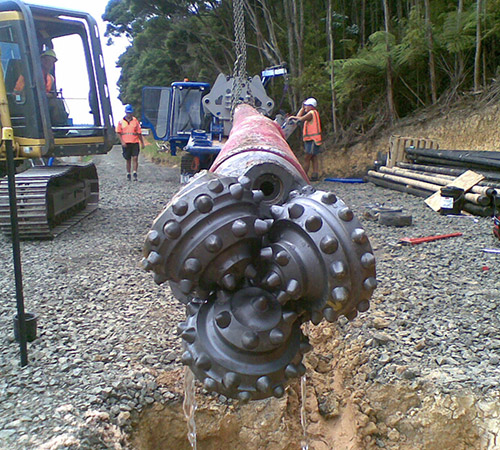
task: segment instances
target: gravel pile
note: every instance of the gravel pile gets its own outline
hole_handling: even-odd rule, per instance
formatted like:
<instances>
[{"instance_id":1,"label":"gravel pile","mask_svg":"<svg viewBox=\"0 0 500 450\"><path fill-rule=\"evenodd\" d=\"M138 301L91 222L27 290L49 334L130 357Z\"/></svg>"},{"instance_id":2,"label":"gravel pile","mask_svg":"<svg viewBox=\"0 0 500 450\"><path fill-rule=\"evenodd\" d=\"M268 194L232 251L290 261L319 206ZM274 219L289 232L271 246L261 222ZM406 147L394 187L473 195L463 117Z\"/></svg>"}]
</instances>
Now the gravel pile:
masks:
<instances>
[{"instance_id":1,"label":"gravel pile","mask_svg":"<svg viewBox=\"0 0 500 450\"><path fill-rule=\"evenodd\" d=\"M30 365L19 368L19 347L13 337L12 319L15 313L15 295L10 241L0 236L0 254L4 262L0 269L0 449L35 449L42 450L78 447L85 449L126 448L125 435L130 429L130 414L153 403L172 400L176 394L156 383L157 372L180 367L180 340L176 335L176 325L184 318L184 309L166 288L156 286L151 275L140 268L143 242L152 221L178 188L178 171L141 161L138 183L126 181L120 149L116 147L109 155L97 158L101 195L99 210L53 241L22 242L22 254L26 310L38 314L38 339L29 345ZM318 187L335 193L351 206L364 224L376 253L379 286L375 292L372 309L351 323L341 319L340 326L347 339L363 339L372 369L368 378L386 383L399 380L429 379L445 392L466 387L483 393L497 386L500 360L499 305L500 291L498 255L482 253L483 248L500 247L491 234L491 219L442 217L427 208L421 199L366 184L349 185L323 182ZM403 207L413 215L413 226L405 228L386 227L362 217L366 208L374 205ZM399 238L442 234L462 231L462 237L413 246L398 245Z\"/></svg>"}]
</instances>

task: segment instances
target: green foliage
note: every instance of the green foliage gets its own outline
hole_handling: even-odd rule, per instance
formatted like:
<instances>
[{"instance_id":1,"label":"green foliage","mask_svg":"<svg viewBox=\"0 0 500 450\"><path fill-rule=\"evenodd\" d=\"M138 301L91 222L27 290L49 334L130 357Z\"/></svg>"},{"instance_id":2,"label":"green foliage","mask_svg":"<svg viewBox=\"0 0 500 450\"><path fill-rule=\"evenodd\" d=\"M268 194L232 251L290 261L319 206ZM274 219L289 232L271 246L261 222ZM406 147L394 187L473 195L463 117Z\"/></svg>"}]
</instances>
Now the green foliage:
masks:
<instances>
[{"instance_id":1,"label":"green foliage","mask_svg":"<svg viewBox=\"0 0 500 450\"><path fill-rule=\"evenodd\" d=\"M396 109L401 117L412 113L416 108L431 104L429 72L429 51L433 54L436 65L436 83L438 96L448 92L469 89L473 86L472 73L476 44L477 0L464 0L464 10L459 14L457 1L435 0L430 1L430 29L426 25L423 2L387 0L390 13L390 34L385 33L384 12L381 0L365 0L364 17L360 1L331 0L332 8L331 25L335 52L334 71L338 116L343 127L365 131L377 124L386 116L387 80L387 64L390 59ZM195 1L175 0L109 0L104 17L108 22L107 35L110 39L123 34L131 40L131 45L118 61L123 73L119 82L121 100L139 106L142 87L148 85L166 85L187 77L191 80L213 82L220 71L231 74L234 62L232 0ZM285 96L284 108L290 111L299 100L311 96L318 98L326 129L331 115L331 72L326 24L327 0L321 0L245 0L248 71L251 76L280 59L288 61L293 72L290 78L291 94ZM496 77L500 63L500 0L484 0L485 8L480 17L482 26L485 80ZM271 93L277 102L281 96L282 82L275 82ZM303 29L300 24L300 5L303 5Z\"/></svg>"}]
</instances>

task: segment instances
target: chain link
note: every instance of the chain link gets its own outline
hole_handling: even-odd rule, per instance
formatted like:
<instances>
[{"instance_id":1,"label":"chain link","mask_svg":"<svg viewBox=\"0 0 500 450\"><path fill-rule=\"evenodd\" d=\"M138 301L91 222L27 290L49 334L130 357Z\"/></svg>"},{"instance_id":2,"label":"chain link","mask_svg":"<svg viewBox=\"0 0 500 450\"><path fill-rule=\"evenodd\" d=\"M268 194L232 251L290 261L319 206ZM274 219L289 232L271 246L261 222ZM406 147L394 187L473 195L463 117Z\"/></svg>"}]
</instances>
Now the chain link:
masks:
<instances>
[{"instance_id":1,"label":"chain link","mask_svg":"<svg viewBox=\"0 0 500 450\"><path fill-rule=\"evenodd\" d=\"M233 117L235 107L239 103L245 102L245 99L248 97L247 92L244 92L248 82L247 77L246 65L247 61L247 49L245 31L243 0L233 0L233 13L235 40L235 48L236 58L233 73L233 85L231 103L231 117Z\"/></svg>"}]
</instances>

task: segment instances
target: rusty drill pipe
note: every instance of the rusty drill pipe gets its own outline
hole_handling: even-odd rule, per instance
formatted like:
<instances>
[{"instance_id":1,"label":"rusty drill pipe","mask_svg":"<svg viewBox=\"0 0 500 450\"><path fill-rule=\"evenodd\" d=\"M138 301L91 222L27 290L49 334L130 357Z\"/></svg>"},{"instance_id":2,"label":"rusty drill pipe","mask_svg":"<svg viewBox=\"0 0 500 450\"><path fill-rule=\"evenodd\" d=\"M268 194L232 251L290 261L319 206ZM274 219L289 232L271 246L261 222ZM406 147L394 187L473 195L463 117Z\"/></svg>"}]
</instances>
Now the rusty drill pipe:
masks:
<instances>
[{"instance_id":1,"label":"rusty drill pipe","mask_svg":"<svg viewBox=\"0 0 500 450\"><path fill-rule=\"evenodd\" d=\"M248 105L239 105L236 110L231 135L209 172L200 173L187 185L179 191L155 220L145 242L143 267L153 272L155 283L169 282L174 296L186 305L187 320L178 325L184 347L182 362L188 365L207 390L245 401L283 395L287 381L304 373L303 356L311 347L300 326L307 321L317 324L324 319L333 323L341 314L350 319L369 308L369 300L376 286L375 260L367 235L348 207L332 193L318 191L307 182L307 177L276 125Z\"/></svg>"}]
</instances>

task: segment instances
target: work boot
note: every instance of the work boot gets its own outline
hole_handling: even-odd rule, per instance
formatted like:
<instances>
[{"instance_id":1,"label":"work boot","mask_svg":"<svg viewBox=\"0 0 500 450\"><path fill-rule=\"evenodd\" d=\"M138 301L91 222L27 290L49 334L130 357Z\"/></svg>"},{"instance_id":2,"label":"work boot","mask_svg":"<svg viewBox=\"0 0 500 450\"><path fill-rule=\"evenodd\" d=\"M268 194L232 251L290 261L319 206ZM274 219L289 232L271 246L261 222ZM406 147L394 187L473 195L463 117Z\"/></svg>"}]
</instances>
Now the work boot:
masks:
<instances>
[{"instance_id":1,"label":"work boot","mask_svg":"<svg viewBox=\"0 0 500 450\"><path fill-rule=\"evenodd\" d=\"M317 172L313 172L311 177L310 180L313 181L318 181L319 177L318 178L318 174Z\"/></svg>"},{"instance_id":2,"label":"work boot","mask_svg":"<svg viewBox=\"0 0 500 450\"><path fill-rule=\"evenodd\" d=\"M127 175L127 180L130 181L131 181L131 175L129 172Z\"/></svg>"},{"instance_id":3,"label":"work boot","mask_svg":"<svg viewBox=\"0 0 500 450\"><path fill-rule=\"evenodd\" d=\"M137 173L135 172L134 171L133 176L134 181L138 181Z\"/></svg>"}]
</instances>

